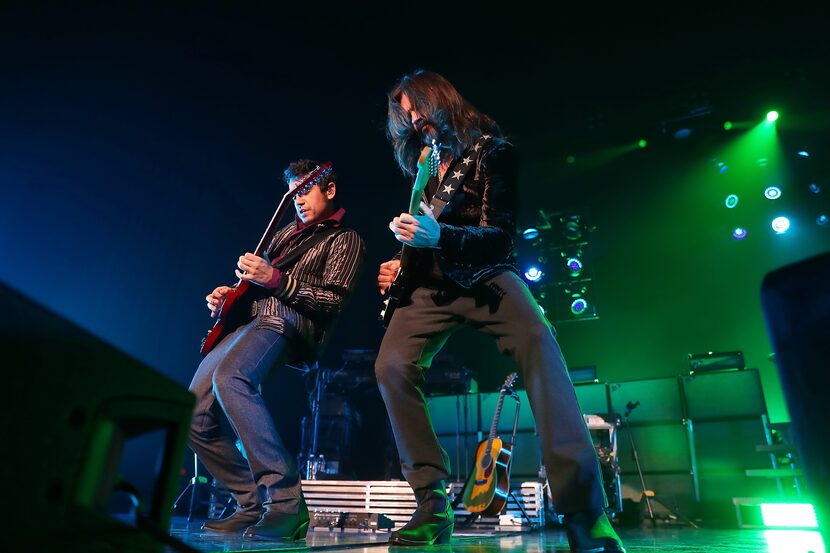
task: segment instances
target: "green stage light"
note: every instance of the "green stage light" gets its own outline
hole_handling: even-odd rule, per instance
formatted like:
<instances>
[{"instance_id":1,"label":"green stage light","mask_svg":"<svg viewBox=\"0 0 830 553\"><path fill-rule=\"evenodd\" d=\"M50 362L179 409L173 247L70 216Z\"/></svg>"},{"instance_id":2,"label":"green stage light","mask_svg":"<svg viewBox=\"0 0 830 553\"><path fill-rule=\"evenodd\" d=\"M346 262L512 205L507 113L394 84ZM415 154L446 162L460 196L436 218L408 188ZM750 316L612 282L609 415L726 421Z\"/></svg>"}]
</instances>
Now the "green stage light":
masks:
<instances>
[{"instance_id":1,"label":"green stage light","mask_svg":"<svg viewBox=\"0 0 830 553\"><path fill-rule=\"evenodd\" d=\"M780 503L767 503L761 505L761 510L763 522L765 526L773 527L816 528L818 527L815 511L812 505L804 503L799 504L795 503L786 504Z\"/></svg>"},{"instance_id":2,"label":"green stage light","mask_svg":"<svg viewBox=\"0 0 830 553\"><path fill-rule=\"evenodd\" d=\"M818 531L798 530L765 530L764 534L767 544L769 553L794 553L799 552L825 553L825 548L821 535Z\"/></svg>"},{"instance_id":3,"label":"green stage light","mask_svg":"<svg viewBox=\"0 0 830 553\"><path fill-rule=\"evenodd\" d=\"M766 118L767 121L772 122L776 121L779 117L779 116L778 112L773 110L767 113Z\"/></svg>"},{"instance_id":4,"label":"green stage light","mask_svg":"<svg viewBox=\"0 0 830 553\"><path fill-rule=\"evenodd\" d=\"M566 157L566 161L568 164L572 164L575 163L575 156L571 155L570 155Z\"/></svg>"},{"instance_id":5,"label":"green stage light","mask_svg":"<svg viewBox=\"0 0 830 553\"><path fill-rule=\"evenodd\" d=\"M640 139L638 143L638 146L641 148L645 148L647 145L647 141L644 139Z\"/></svg>"},{"instance_id":6,"label":"green stage light","mask_svg":"<svg viewBox=\"0 0 830 553\"><path fill-rule=\"evenodd\" d=\"M730 121L725 121L723 125L724 130L728 131L732 129L733 127L733 123Z\"/></svg>"}]
</instances>

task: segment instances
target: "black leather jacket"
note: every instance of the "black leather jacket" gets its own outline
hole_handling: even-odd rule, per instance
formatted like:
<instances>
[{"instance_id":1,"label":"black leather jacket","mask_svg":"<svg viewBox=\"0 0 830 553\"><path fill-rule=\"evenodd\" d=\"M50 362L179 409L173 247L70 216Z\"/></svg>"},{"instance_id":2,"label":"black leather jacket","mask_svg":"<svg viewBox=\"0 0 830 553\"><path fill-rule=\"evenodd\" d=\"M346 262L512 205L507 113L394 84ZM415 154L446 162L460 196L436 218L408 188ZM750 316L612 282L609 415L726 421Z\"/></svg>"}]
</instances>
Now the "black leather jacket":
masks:
<instances>
[{"instance_id":1,"label":"black leather jacket","mask_svg":"<svg viewBox=\"0 0 830 553\"><path fill-rule=\"evenodd\" d=\"M517 183L518 171L518 159L516 149L512 144L500 139L494 139L487 142L485 149L478 158L476 170L469 173L458 190L438 218L441 231L438 249L432 251L444 278L463 288L471 288L477 283L505 271L512 271L518 274L518 269L512 256L516 226L518 195Z\"/></svg>"}]
</instances>

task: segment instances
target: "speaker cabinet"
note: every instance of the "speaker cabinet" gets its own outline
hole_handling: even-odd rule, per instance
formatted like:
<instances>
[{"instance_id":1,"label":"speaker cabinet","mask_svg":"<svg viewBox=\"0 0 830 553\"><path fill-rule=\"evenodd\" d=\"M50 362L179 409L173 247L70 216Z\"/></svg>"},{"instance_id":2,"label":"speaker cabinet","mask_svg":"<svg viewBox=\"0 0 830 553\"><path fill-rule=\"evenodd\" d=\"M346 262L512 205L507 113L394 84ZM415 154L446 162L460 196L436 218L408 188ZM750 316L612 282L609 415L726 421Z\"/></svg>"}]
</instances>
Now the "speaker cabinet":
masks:
<instances>
[{"instance_id":1,"label":"speaker cabinet","mask_svg":"<svg viewBox=\"0 0 830 553\"><path fill-rule=\"evenodd\" d=\"M830 462L830 446L821 429L824 423L824 409L827 405L827 369L830 356L830 252L772 271L764 278L761 289L762 305L767 326L775 354L775 360L791 419L793 437L799 451L809 486L812 492L820 526L826 541L830 541Z\"/></svg>"},{"instance_id":2,"label":"speaker cabinet","mask_svg":"<svg viewBox=\"0 0 830 553\"><path fill-rule=\"evenodd\" d=\"M193 396L183 387L11 289L0 284L0 303L4 312L0 322L0 345L3 372L10 385L6 390L13 406L3 422L9 430L5 443L14 446L3 455L2 481L15 489L15 499L3 502L4 538L37 536L37 545L54 540L55 550L132 550L148 540L147 548L155 549L147 533L118 522L106 513L125 441L137 436L162 431L164 435L164 448L158 464L154 489L143 510L144 527L167 533L194 402Z\"/></svg>"}]
</instances>

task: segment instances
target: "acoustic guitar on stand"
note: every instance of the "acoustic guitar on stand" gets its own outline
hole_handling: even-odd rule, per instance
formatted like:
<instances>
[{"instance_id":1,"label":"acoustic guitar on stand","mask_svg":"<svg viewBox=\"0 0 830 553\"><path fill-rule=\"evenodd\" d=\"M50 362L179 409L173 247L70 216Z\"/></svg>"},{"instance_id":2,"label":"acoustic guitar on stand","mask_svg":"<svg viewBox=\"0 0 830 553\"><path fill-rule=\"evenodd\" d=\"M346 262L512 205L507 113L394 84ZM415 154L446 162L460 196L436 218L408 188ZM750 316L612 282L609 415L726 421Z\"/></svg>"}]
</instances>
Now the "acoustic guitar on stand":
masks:
<instances>
[{"instance_id":1,"label":"acoustic guitar on stand","mask_svg":"<svg viewBox=\"0 0 830 553\"><path fill-rule=\"evenodd\" d=\"M501 388L497 405L488 438L481 441L477 448L474 465L469 478L465 486L462 500L465 507L469 512L489 516L498 515L506 505L509 492L509 477L512 448L512 444L505 444L501 438L497 436L497 429L505 395L514 393L513 386L517 378L517 372L508 376Z\"/></svg>"}]
</instances>

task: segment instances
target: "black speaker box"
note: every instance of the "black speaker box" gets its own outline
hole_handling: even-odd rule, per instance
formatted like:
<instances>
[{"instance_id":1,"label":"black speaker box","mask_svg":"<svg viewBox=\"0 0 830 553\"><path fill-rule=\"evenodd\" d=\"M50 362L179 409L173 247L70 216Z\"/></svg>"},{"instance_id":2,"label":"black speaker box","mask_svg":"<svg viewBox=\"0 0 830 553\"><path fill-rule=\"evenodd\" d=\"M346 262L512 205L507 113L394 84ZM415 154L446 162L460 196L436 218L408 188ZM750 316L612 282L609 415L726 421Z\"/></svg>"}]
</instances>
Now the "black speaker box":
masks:
<instances>
[{"instance_id":1,"label":"black speaker box","mask_svg":"<svg viewBox=\"0 0 830 553\"><path fill-rule=\"evenodd\" d=\"M791 419L793 437L799 452L825 541L830 541L830 447L824 433L828 392L828 368L830 357L830 252L781 268L766 275L761 286L761 300L768 331L773 347L778 373Z\"/></svg>"},{"instance_id":2,"label":"black speaker box","mask_svg":"<svg viewBox=\"0 0 830 553\"><path fill-rule=\"evenodd\" d=\"M162 547L147 535L149 530L167 534L194 402L193 396L186 389L17 292L0 283L0 305L4 314L0 321L0 349L10 408L4 418L7 448L2 461L2 481L14 494L2 503L3 541L10 543L29 542L35 549L52 544L56 551L111 551L154 550ZM133 437L153 432L164 433L164 449L157 467L155 488L141 511L142 529L117 521L107 513L124 444Z\"/></svg>"}]
</instances>

